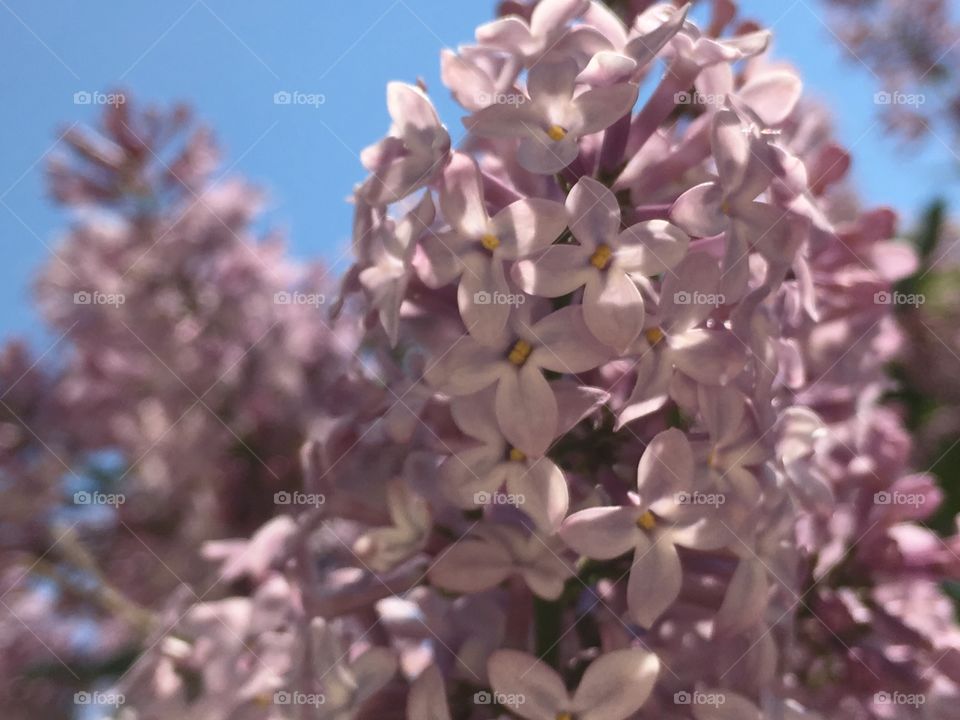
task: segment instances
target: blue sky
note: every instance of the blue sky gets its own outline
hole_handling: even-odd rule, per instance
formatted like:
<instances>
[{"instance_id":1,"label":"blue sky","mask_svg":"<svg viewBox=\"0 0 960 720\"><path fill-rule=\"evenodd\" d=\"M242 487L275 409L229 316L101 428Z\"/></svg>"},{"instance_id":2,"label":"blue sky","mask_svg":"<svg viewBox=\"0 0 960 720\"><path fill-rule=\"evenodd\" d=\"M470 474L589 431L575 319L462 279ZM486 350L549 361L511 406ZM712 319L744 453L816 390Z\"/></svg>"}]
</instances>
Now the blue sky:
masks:
<instances>
[{"instance_id":1,"label":"blue sky","mask_svg":"<svg viewBox=\"0 0 960 720\"><path fill-rule=\"evenodd\" d=\"M0 339L18 333L36 341L45 337L29 300L30 279L55 245L66 218L44 197L43 168L47 154L56 151L57 131L73 123L90 124L100 112L94 106L73 104L74 93L122 88L137 99L160 102L187 101L215 131L230 166L266 189L270 200L266 222L285 231L293 254L343 264L351 217L345 198L362 174L357 154L388 128L383 86L390 79L413 81L421 75L431 88L445 122L458 134L460 113L439 84L438 50L471 40L473 28L490 17L494 2L484 0L359 0L345 3L294 1L266 3L247 0L183 0L110 2L106 0L0 0L0 61L6 70L0 77L4 110L0 120L0 258ZM775 28L775 55L800 67L809 93L825 100L836 111L838 136L855 151L854 176L867 202L892 204L910 217L936 192L960 200L953 156L938 139L905 150L882 134L873 100L878 81L860 63L844 60L815 0L745 0L743 10ZM275 106L272 94L284 90L324 95L325 102L318 106Z\"/></svg>"}]
</instances>

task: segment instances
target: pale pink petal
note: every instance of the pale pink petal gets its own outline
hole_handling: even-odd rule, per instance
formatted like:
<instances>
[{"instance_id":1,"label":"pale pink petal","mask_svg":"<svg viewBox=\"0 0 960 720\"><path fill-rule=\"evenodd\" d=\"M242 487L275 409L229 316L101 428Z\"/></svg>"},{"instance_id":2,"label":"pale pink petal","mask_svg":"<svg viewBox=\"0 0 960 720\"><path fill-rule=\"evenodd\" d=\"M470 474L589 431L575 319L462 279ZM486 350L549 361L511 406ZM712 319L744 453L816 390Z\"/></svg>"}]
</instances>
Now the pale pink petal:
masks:
<instances>
[{"instance_id":1,"label":"pale pink petal","mask_svg":"<svg viewBox=\"0 0 960 720\"><path fill-rule=\"evenodd\" d=\"M555 671L532 655L514 650L498 650L491 655L488 664L488 674L491 686L497 694L518 702L506 705L512 712L528 720L555 720L557 714L564 709L568 701L568 695L563 681Z\"/></svg>"},{"instance_id":2,"label":"pale pink petal","mask_svg":"<svg viewBox=\"0 0 960 720\"><path fill-rule=\"evenodd\" d=\"M748 80L739 91L738 95L758 116L762 122L769 126L775 126L784 121L793 111L802 93L802 82L797 74L786 70L779 70L761 74Z\"/></svg>"},{"instance_id":3,"label":"pale pink petal","mask_svg":"<svg viewBox=\"0 0 960 720\"><path fill-rule=\"evenodd\" d=\"M569 504L569 495L566 481L562 472L552 461L546 458L541 458L524 465L514 463L518 467L507 476L507 488L510 493L523 496L523 501L520 507L536 524L539 529L551 533L557 528L566 515Z\"/></svg>"},{"instance_id":4,"label":"pale pink petal","mask_svg":"<svg viewBox=\"0 0 960 720\"><path fill-rule=\"evenodd\" d=\"M556 109L568 104L572 95L578 70L575 61L569 58L557 61L545 60L536 64L529 72L527 83L528 94L534 104L546 112L547 116L553 115Z\"/></svg>"},{"instance_id":5,"label":"pale pink petal","mask_svg":"<svg viewBox=\"0 0 960 720\"><path fill-rule=\"evenodd\" d=\"M633 715L648 699L656 682L660 669L660 662L654 653L638 648L611 651L601 655L588 667L573 698L572 708L578 720L623 720Z\"/></svg>"},{"instance_id":6,"label":"pale pink petal","mask_svg":"<svg viewBox=\"0 0 960 720\"><path fill-rule=\"evenodd\" d=\"M606 50L595 53L587 66L578 76L578 82L587 84L594 88L607 87L622 84L630 80L637 68L636 62L632 59L619 53Z\"/></svg>"},{"instance_id":7,"label":"pale pink petal","mask_svg":"<svg viewBox=\"0 0 960 720\"><path fill-rule=\"evenodd\" d=\"M637 534L638 542L628 581L627 600L630 617L643 628L648 628L673 604L680 592L682 581L682 572L678 554L673 544L666 539L652 542L644 531Z\"/></svg>"},{"instance_id":8,"label":"pale pink petal","mask_svg":"<svg viewBox=\"0 0 960 720\"><path fill-rule=\"evenodd\" d=\"M565 374L575 374L596 368L611 358L612 354L611 350L596 339L585 325L582 306L572 305L557 310L527 329L531 338L537 344L527 363Z\"/></svg>"},{"instance_id":9,"label":"pale pink petal","mask_svg":"<svg viewBox=\"0 0 960 720\"><path fill-rule=\"evenodd\" d=\"M540 130L546 139L545 130L540 127L542 121L533 109L532 103L511 104L507 103L496 103L478 110L468 117L463 118L463 125L471 132L481 137L500 138L526 137Z\"/></svg>"},{"instance_id":10,"label":"pale pink petal","mask_svg":"<svg viewBox=\"0 0 960 720\"><path fill-rule=\"evenodd\" d=\"M678 264L686 254L690 238L679 228L664 220L652 220L633 225L619 235L614 260L617 266L628 272L636 272L646 276L657 275Z\"/></svg>"},{"instance_id":11,"label":"pale pink petal","mask_svg":"<svg viewBox=\"0 0 960 720\"><path fill-rule=\"evenodd\" d=\"M673 375L672 365L669 361L669 353L649 349L641 357L637 366L637 378L631 395L620 412L615 429L618 430L626 424L660 409L669 399L668 393L670 380Z\"/></svg>"},{"instance_id":12,"label":"pale pink petal","mask_svg":"<svg viewBox=\"0 0 960 720\"><path fill-rule=\"evenodd\" d=\"M618 234L620 225L620 208L615 196L605 185L590 177L583 177L573 187L567 197L566 206L570 219L570 228L577 240L585 247L592 250L598 245L606 244Z\"/></svg>"},{"instance_id":13,"label":"pale pink petal","mask_svg":"<svg viewBox=\"0 0 960 720\"><path fill-rule=\"evenodd\" d=\"M566 212L564 206L556 202L538 198L529 198L514 202L501 211L492 220L492 230L501 243L497 253L507 259L514 259L530 255L551 245L560 235L567 226Z\"/></svg>"},{"instance_id":14,"label":"pale pink petal","mask_svg":"<svg viewBox=\"0 0 960 720\"><path fill-rule=\"evenodd\" d=\"M476 29L475 36L479 44L498 48L512 53L516 48L524 49L530 46L532 39L530 29L526 23L519 18L513 16L509 16L481 25Z\"/></svg>"},{"instance_id":15,"label":"pale pink petal","mask_svg":"<svg viewBox=\"0 0 960 720\"><path fill-rule=\"evenodd\" d=\"M519 371L506 373L497 387L496 400L496 412L501 431L511 444L529 456L538 457L544 454L555 437L558 421L558 411L556 401L549 384L538 367L529 361Z\"/></svg>"},{"instance_id":16,"label":"pale pink petal","mask_svg":"<svg viewBox=\"0 0 960 720\"><path fill-rule=\"evenodd\" d=\"M484 344L495 344L503 337L511 307L506 301L509 290L502 262L496 255L492 256L476 253L472 253L464 259L464 269L458 289L458 305L463 322L470 334Z\"/></svg>"},{"instance_id":17,"label":"pale pink petal","mask_svg":"<svg viewBox=\"0 0 960 720\"><path fill-rule=\"evenodd\" d=\"M430 664L420 675L412 685L407 700L407 717L425 720L450 720L450 714L446 698L446 693L441 672L435 664Z\"/></svg>"},{"instance_id":18,"label":"pale pink petal","mask_svg":"<svg viewBox=\"0 0 960 720\"><path fill-rule=\"evenodd\" d=\"M671 220L690 235L697 237L707 237L719 234L727 227L728 219L721 211L723 189L717 182L707 182L693 187L685 192L675 201L670 213Z\"/></svg>"},{"instance_id":19,"label":"pale pink petal","mask_svg":"<svg viewBox=\"0 0 960 720\"><path fill-rule=\"evenodd\" d=\"M622 117L629 114L638 97L638 87L630 82L591 89L577 96L572 103L576 125L570 130L582 135L586 135L601 131L609 127Z\"/></svg>"},{"instance_id":20,"label":"pale pink petal","mask_svg":"<svg viewBox=\"0 0 960 720\"><path fill-rule=\"evenodd\" d=\"M566 519L560 527L559 534L564 543L580 554L593 559L604 560L615 558L634 548L641 533L636 523L642 512L636 507L607 506L587 509L575 513Z\"/></svg>"},{"instance_id":21,"label":"pale pink petal","mask_svg":"<svg viewBox=\"0 0 960 720\"><path fill-rule=\"evenodd\" d=\"M517 262L514 266L512 277L525 292L542 297L558 297L572 292L583 285L594 271L588 262L591 251L579 245L561 244L551 246L534 258Z\"/></svg>"},{"instance_id":22,"label":"pale pink petal","mask_svg":"<svg viewBox=\"0 0 960 720\"><path fill-rule=\"evenodd\" d=\"M583 14L589 5L589 0L541 0L535 7L531 16L530 28L536 37L546 37L552 35L565 26L571 21Z\"/></svg>"},{"instance_id":23,"label":"pale pink petal","mask_svg":"<svg viewBox=\"0 0 960 720\"><path fill-rule=\"evenodd\" d=\"M625 47L625 52L635 60L640 68L647 65L667 43L682 27L691 3L687 4L680 8L673 9L669 18L658 26L630 40Z\"/></svg>"},{"instance_id":24,"label":"pale pink petal","mask_svg":"<svg viewBox=\"0 0 960 720\"><path fill-rule=\"evenodd\" d=\"M693 329L669 339L672 360L677 368L700 383L712 385L722 385L728 383L741 372L747 360L747 348L733 333L721 330Z\"/></svg>"},{"instance_id":25,"label":"pale pink petal","mask_svg":"<svg viewBox=\"0 0 960 720\"><path fill-rule=\"evenodd\" d=\"M684 432L676 428L671 428L660 433L651 440L643 454L638 465L637 476L638 491L646 503L664 495L674 489L686 489L692 485L694 470L694 460L692 450Z\"/></svg>"},{"instance_id":26,"label":"pale pink petal","mask_svg":"<svg viewBox=\"0 0 960 720\"><path fill-rule=\"evenodd\" d=\"M513 570L512 558L507 548L498 543L468 537L455 543L440 555L430 568L428 573L431 583L446 590L459 593L476 593L496 586L512 574Z\"/></svg>"},{"instance_id":27,"label":"pale pink petal","mask_svg":"<svg viewBox=\"0 0 960 720\"><path fill-rule=\"evenodd\" d=\"M625 352L639 334L644 324L644 306L643 299L638 289L630 277L615 267L606 270L595 272L586 283L582 304L584 321L592 334L602 343L611 347L621 353Z\"/></svg>"},{"instance_id":28,"label":"pale pink petal","mask_svg":"<svg viewBox=\"0 0 960 720\"><path fill-rule=\"evenodd\" d=\"M453 282L462 273L463 265L458 254L462 246L462 236L452 231L437 233L429 233L420 241L419 246L421 252L414 260L414 265L420 278L428 287L435 288L443 287Z\"/></svg>"},{"instance_id":29,"label":"pale pink petal","mask_svg":"<svg viewBox=\"0 0 960 720\"><path fill-rule=\"evenodd\" d=\"M522 167L532 173L545 174L553 174L562 170L575 160L579 152L579 148L575 136L569 134L560 141L552 141L545 132L539 132L536 123L525 122L522 127L531 135L523 138L518 146L517 159Z\"/></svg>"},{"instance_id":30,"label":"pale pink petal","mask_svg":"<svg viewBox=\"0 0 960 720\"><path fill-rule=\"evenodd\" d=\"M411 131L422 130L431 130L440 127L440 120L431 102L424 92L418 87L400 82L394 81L387 84L387 108L392 119L403 135Z\"/></svg>"},{"instance_id":31,"label":"pale pink petal","mask_svg":"<svg viewBox=\"0 0 960 720\"><path fill-rule=\"evenodd\" d=\"M716 262L712 257L703 253L691 253L673 271L666 274L662 286L659 309L662 320L662 328L668 335L679 334L700 324L716 309L716 305L722 303L717 290L720 280L720 272Z\"/></svg>"},{"instance_id":32,"label":"pale pink petal","mask_svg":"<svg viewBox=\"0 0 960 720\"><path fill-rule=\"evenodd\" d=\"M766 142L752 133L736 112L729 110L723 110L716 113L712 129L712 144L721 184L727 197L734 198L739 202L752 200L768 186L773 176L773 157Z\"/></svg>"},{"instance_id":33,"label":"pale pink petal","mask_svg":"<svg viewBox=\"0 0 960 720\"><path fill-rule=\"evenodd\" d=\"M463 236L474 239L479 238L487 232L489 220L484 204L482 186L479 168L471 156L455 151L443 173L443 180L440 191L440 206L446 221Z\"/></svg>"},{"instance_id":34,"label":"pale pink petal","mask_svg":"<svg viewBox=\"0 0 960 720\"><path fill-rule=\"evenodd\" d=\"M729 637L747 630L762 620L766 606L769 590L767 572L762 562L757 559L741 558L729 584L721 606L715 618L715 634Z\"/></svg>"}]
</instances>

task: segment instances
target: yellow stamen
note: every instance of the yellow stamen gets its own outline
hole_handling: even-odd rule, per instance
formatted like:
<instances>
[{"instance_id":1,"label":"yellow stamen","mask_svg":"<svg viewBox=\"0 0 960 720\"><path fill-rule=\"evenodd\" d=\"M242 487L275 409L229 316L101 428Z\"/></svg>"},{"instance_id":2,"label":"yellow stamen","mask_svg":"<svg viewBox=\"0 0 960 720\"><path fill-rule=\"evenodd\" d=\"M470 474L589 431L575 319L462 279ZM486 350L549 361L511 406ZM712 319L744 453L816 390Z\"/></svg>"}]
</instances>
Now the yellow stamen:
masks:
<instances>
[{"instance_id":1,"label":"yellow stamen","mask_svg":"<svg viewBox=\"0 0 960 720\"><path fill-rule=\"evenodd\" d=\"M599 270L604 270L607 266L612 258L613 252L611 248L605 244L601 244L590 257L589 262Z\"/></svg>"},{"instance_id":2,"label":"yellow stamen","mask_svg":"<svg viewBox=\"0 0 960 720\"><path fill-rule=\"evenodd\" d=\"M716 447L713 447L710 452L708 456L707 461L708 466L712 468L716 467L718 460L717 454L718 455Z\"/></svg>"},{"instance_id":3,"label":"yellow stamen","mask_svg":"<svg viewBox=\"0 0 960 720\"><path fill-rule=\"evenodd\" d=\"M647 510L637 518L636 523L637 527L641 528L648 531L653 530L656 526L656 519L651 511Z\"/></svg>"},{"instance_id":4,"label":"yellow stamen","mask_svg":"<svg viewBox=\"0 0 960 720\"><path fill-rule=\"evenodd\" d=\"M258 694L254 698L254 703L259 707L263 708L267 707L272 704L273 698L269 695L265 693Z\"/></svg>"},{"instance_id":5,"label":"yellow stamen","mask_svg":"<svg viewBox=\"0 0 960 720\"><path fill-rule=\"evenodd\" d=\"M520 450L516 448L511 448L508 455L510 460L516 462L522 462L526 459L526 455Z\"/></svg>"},{"instance_id":6,"label":"yellow stamen","mask_svg":"<svg viewBox=\"0 0 960 720\"><path fill-rule=\"evenodd\" d=\"M572 713L565 711L561 711L556 714L555 720L574 720L574 717Z\"/></svg>"},{"instance_id":7,"label":"yellow stamen","mask_svg":"<svg viewBox=\"0 0 960 720\"><path fill-rule=\"evenodd\" d=\"M489 233L483 235L480 241L482 246L486 249L491 252L500 246L500 240L496 235Z\"/></svg>"},{"instance_id":8,"label":"yellow stamen","mask_svg":"<svg viewBox=\"0 0 960 720\"><path fill-rule=\"evenodd\" d=\"M564 139L567 134L567 130L559 125L553 124L547 129L547 133L551 140L556 141L560 141Z\"/></svg>"},{"instance_id":9,"label":"yellow stamen","mask_svg":"<svg viewBox=\"0 0 960 720\"><path fill-rule=\"evenodd\" d=\"M647 340L650 345L655 345L661 341L664 337L663 331L658 327L647 329L644 334Z\"/></svg>"},{"instance_id":10,"label":"yellow stamen","mask_svg":"<svg viewBox=\"0 0 960 720\"><path fill-rule=\"evenodd\" d=\"M725 215L729 216L731 213L731 206L728 200L724 200L721 204L721 212Z\"/></svg>"},{"instance_id":11,"label":"yellow stamen","mask_svg":"<svg viewBox=\"0 0 960 720\"><path fill-rule=\"evenodd\" d=\"M507 357L508 360L515 365L522 366L526 361L530 355L533 349L531 345L524 340L518 340L511 349Z\"/></svg>"}]
</instances>

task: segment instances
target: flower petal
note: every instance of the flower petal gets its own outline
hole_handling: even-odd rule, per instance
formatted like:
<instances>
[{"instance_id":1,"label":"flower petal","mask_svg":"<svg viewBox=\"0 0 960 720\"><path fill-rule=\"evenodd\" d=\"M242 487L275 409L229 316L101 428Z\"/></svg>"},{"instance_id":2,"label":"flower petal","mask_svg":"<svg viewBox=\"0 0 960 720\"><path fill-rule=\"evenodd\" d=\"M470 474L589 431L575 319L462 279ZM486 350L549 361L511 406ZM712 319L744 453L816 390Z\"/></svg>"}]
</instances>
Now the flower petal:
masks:
<instances>
[{"instance_id":1,"label":"flower petal","mask_svg":"<svg viewBox=\"0 0 960 720\"><path fill-rule=\"evenodd\" d=\"M691 447L684 432L676 428L671 428L656 435L650 442L643 454L638 465L637 476L637 487L645 504L676 490L683 490L692 486L694 471L694 460Z\"/></svg>"},{"instance_id":2,"label":"flower petal","mask_svg":"<svg viewBox=\"0 0 960 720\"><path fill-rule=\"evenodd\" d=\"M512 277L525 292L542 297L558 297L570 293L585 284L593 269L588 263L590 252L582 246L561 244L551 246L534 258L517 262L514 267Z\"/></svg>"},{"instance_id":3,"label":"flower petal","mask_svg":"<svg viewBox=\"0 0 960 720\"><path fill-rule=\"evenodd\" d=\"M634 548L641 532L636 523L641 511L636 507L607 506L585 509L573 514L564 521L559 530L560 537L567 545L580 554L593 559L604 560L615 558Z\"/></svg>"},{"instance_id":4,"label":"flower petal","mask_svg":"<svg viewBox=\"0 0 960 720\"><path fill-rule=\"evenodd\" d=\"M547 458L540 458L517 468L507 476L507 489L511 494L524 496L520 508L535 522L539 529L551 533L558 527L566 515L569 505L569 495L566 481L563 473L557 465Z\"/></svg>"},{"instance_id":5,"label":"flower petal","mask_svg":"<svg viewBox=\"0 0 960 720\"><path fill-rule=\"evenodd\" d=\"M566 228L566 212L564 206L557 202L538 198L529 198L514 202L501 211L493 218L492 225L493 230L500 240L501 246L497 253L508 260L527 256L551 245Z\"/></svg>"},{"instance_id":6,"label":"flower petal","mask_svg":"<svg viewBox=\"0 0 960 720\"><path fill-rule=\"evenodd\" d=\"M578 720L622 720L631 716L645 703L652 691L660 670L660 662L654 653L638 648L631 648L611 651L600 656L588 667L573 698L572 708Z\"/></svg>"},{"instance_id":7,"label":"flower petal","mask_svg":"<svg viewBox=\"0 0 960 720\"><path fill-rule=\"evenodd\" d=\"M544 454L555 437L558 421L558 410L555 398L549 384L538 367L529 361L517 372L506 372L497 387L496 398L496 412L501 431L511 444L529 456L538 457Z\"/></svg>"},{"instance_id":8,"label":"flower petal","mask_svg":"<svg viewBox=\"0 0 960 720\"><path fill-rule=\"evenodd\" d=\"M468 238L480 238L487 230L489 219L484 204L480 171L474 160L468 155L455 151L443 173L443 180L440 192L440 206L446 221L462 235Z\"/></svg>"},{"instance_id":9,"label":"flower petal","mask_svg":"<svg viewBox=\"0 0 960 720\"><path fill-rule=\"evenodd\" d=\"M630 82L591 89L577 96L572 103L577 123L575 127L578 135L586 135L601 131L609 127L622 117L629 114L638 97L638 87Z\"/></svg>"},{"instance_id":10,"label":"flower petal","mask_svg":"<svg viewBox=\"0 0 960 720\"><path fill-rule=\"evenodd\" d=\"M653 543L645 532L639 532L636 550L628 581L627 600L630 617L644 628L650 628L656 620L673 604L680 592L682 581L682 571L676 548L667 538L657 537Z\"/></svg>"},{"instance_id":11,"label":"flower petal","mask_svg":"<svg viewBox=\"0 0 960 720\"><path fill-rule=\"evenodd\" d=\"M473 537L467 537L456 542L433 563L428 572L431 583L446 590L459 593L475 593L494 587L511 575L514 569L511 555L506 547L498 543Z\"/></svg>"},{"instance_id":12,"label":"flower petal","mask_svg":"<svg viewBox=\"0 0 960 720\"><path fill-rule=\"evenodd\" d=\"M586 283L582 305L584 321L592 334L601 342L623 354L640 333L644 322L644 306L643 299L637 287L627 274L615 266L604 272L596 272Z\"/></svg>"},{"instance_id":13,"label":"flower petal","mask_svg":"<svg viewBox=\"0 0 960 720\"><path fill-rule=\"evenodd\" d=\"M582 306L566 306L550 314L528 329L533 341L537 344L528 362L556 372L574 374L593 369L607 361L611 356L611 351L594 337L585 324Z\"/></svg>"},{"instance_id":14,"label":"flower petal","mask_svg":"<svg viewBox=\"0 0 960 720\"><path fill-rule=\"evenodd\" d=\"M590 177L584 176L574 185L567 197L566 206L570 219L570 228L577 240L591 251L601 244L607 244L619 231L621 215L618 202L612 192L605 185Z\"/></svg>"},{"instance_id":15,"label":"flower petal","mask_svg":"<svg viewBox=\"0 0 960 720\"><path fill-rule=\"evenodd\" d=\"M558 712L563 710L568 700L568 695L563 681L555 671L532 655L514 650L498 650L492 654L488 662L488 675L492 689L502 698L506 707L516 714L529 720L554 720Z\"/></svg>"},{"instance_id":16,"label":"flower petal","mask_svg":"<svg viewBox=\"0 0 960 720\"><path fill-rule=\"evenodd\" d=\"M678 264L686 254L690 238L679 228L664 220L652 220L633 225L620 234L617 241L618 248L615 254L615 264L627 272L637 272L646 276L657 275Z\"/></svg>"},{"instance_id":17,"label":"flower petal","mask_svg":"<svg viewBox=\"0 0 960 720\"><path fill-rule=\"evenodd\" d=\"M464 258L464 269L458 289L458 304L463 322L470 334L485 344L496 344L503 336L512 307L504 302L509 290L502 262L497 255L490 256L479 253L472 253Z\"/></svg>"},{"instance_id":18,"label":"flower petal","mask_svg":"<svg viewBox=\"0 0 960 720\"><path fill-rule=\"evenodd\" d=\"M670 210L670 219L686 232L694 237L707 237L719 234L726 228L728 220L721 210L724 189L716 182L706 182L691 188L678 197Z\"/></svg>"}]
</instances>

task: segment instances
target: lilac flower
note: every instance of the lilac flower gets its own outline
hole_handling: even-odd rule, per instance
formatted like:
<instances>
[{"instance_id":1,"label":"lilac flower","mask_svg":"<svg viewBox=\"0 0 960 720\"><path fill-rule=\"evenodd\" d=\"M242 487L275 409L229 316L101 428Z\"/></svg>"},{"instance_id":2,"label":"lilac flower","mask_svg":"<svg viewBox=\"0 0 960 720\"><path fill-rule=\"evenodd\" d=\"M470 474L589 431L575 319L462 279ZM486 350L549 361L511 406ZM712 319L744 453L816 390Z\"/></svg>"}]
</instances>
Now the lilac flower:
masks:
<instances>
[{"instance_id":1,"label":"lilac flower","mask_svg":"<svg viewBox=\"0 0 960 720\"><path fill-rule=\"evenodd\" d=\"M535 5L529 23L521 17L511 15L480 26L476 31L476 41L482 45L493 47L517 55L527 65L531 65L544 53L549 51L564 33L569 22L583 13L589 5L589 0L546 0Z\"/></svg>"},{"instance_id":2,"label":"lilac flower","mask_svg":"<svg viewBox=\"0 0 960 720\"><path fill-rule=\"evenodd\" d=\"M508 329L497 344L483 345L471 338L461 339L428 373L428 379L441 390L455 396L471 394L496 384L495 407L498 425L506 440L526 455L538 457L544 454L556 434L559 421L557 401L550 384L543 374L544 370L568 374L576 374L595 368L609 358L610 352L594 338L585 325L582 309L578 306L562 308L534 322L531 316L533 309L530 303L511 313Z\"/></svg>"},{"instance_id":3,"label":"lilac flower","mask_svg":"<svg viewBox=\"0 0 960 720\"><path fill-rule=\"evenodd\" d=\"M445 220L452 226L452 231L428 237L421 246L429 259L429 274L424 280L432 286L441 287L459 276L458 303L463 320L470 333L482 342L495 342L504 330L512 306L506 301L511 292L504 270L504 262L527 256L547 246L557 238L566 226L566 215L562 206L552 201L537 198L523 199L510 204L491 218L485 207L479 170L473 160L461 153L455 153L445 171L440 201Z\"/></svg>"},{"instance_id":4,"label":"lilac flower","mask_svg":"<svg viewBox=\"0 0 960 720\"><path fill-rule=\"evenodd\" d=\"M507 499L514 499L514 504L531 518L540 530L548 532L555 530L566 515L569 503L567 483L561 470L547 457L530 457L508 443L499 430L495 413L493 393L488 390L475 395L456 398L450 405L455 422L468 435L480 443L446 459L440 470L441 480L458 503L466 507L474 507L487 501L496 494L502 486L506 488Z\"/></svg>"},{"instance_id":5,"label":"lilac flower","mask_svg":"<svg viewBox=\"0 0 960 720\"><path fill-rule=\"evenodd\" d=\"M435 210L429 191L423 197L414 209L398 223L386 218L376 233L370 253L370 264L359 273L358 280L369 296L371 307L377 310L382 325L392 345L397 343L400 310L412 271L412 261L418 238L433 222Z\"/></svg>"},{"instance_id":6,"label":"lilac flower","mask_svg":"<svg viewBox=\"0 0 960 720\"><path fill-rule=\"evenodd\" d=\"M631 616L640 626L649 627L670 606L679 594L682 576L676 545L707 550L723 547L729 542L729 533L722 523L703 513L691 515L679 512L676 494L693 488L694 462L691 448L684 434L674 429L659 434L652 440L638 466L637 483L640 500L637 504L591 508L572 514L559 530L564 542L579 553L594 559L611 559L634 549L634 557L627 586L627 600Z\"/></svg>"},{"instance_id":7,"label":"lilac flower","mask_svg":"<svg viewBox=\"0 0 960 720\"><path fill-rule=\"evenodd\" d=\"M431 102L420 88L394 81L387 87L387 105L393 122L388 137L364 150L361 155L362 163L372 174L360 190L369 203L382 204L398 201L426 184L441 170L450 150L450 139L446 129L441 123Z\"/></svg>"},{"instance_id":8,"label":"lilac flower","mask_svg":"<svg viewBox=\"0 0 960 720\"><path fill-rule=\"evenodd\" d=\"M530 172L551 174L562 170L577 157L579 138L605 129L629 112L637 98L638 88L629 82L588 90L575 95L575 87L578 70L576 63L569 59L552 61L546 59L530 69L527 85L527 101L515 104L496 104L480 110L464 120L465 127L477 136L492 138L520 138L517 157L521 165Z\"/></svg>"},{"instance_id":9,"label":"lilac flower","mask_svg":"<svg viewBox=\"0 0 960 720\"><path fill-rule=\"evenodd\" d=\"M549 666L529 654L512 650L499 650L489 660L489 672L492 688L511 711L528 720L554 720L570 718L581 720L625 720L642 707L651 693L660 668L660 663L655 655L642 649L633 648L612 651L601 656L588 667L576 691L571 695L567 690L561 677Z\"/></svg>"},{"instance_id":10,"label":"lilac flower","mask_svg":"<svg viewBox=\"0 0 960 720\"><path fill-rule=\"evenodd\" d=\"M519 530L506 526L485 525L478 527L470 534L454 543L430 568L429 577L432 583L449 591L463 593L476 593L496 586L515 575L521 578L535 595L547 599L557 599L562 592L565 582L574 572L558 553L560 549L551 540L547 540L536 534L526 534Z\"/></svg>"},{"instance_id":11,"label":"lilac flower","mask_svg":"<svg viewBox=\"0 0 960 720\"><path fill-rule=\"evenodd\" d=\"M585 177L578 181L567 197L567 210L571 218L571 229L579 244L553 245L536 258L518 263L515 273L522 288L529 293L546 297L559 297L584 287L583 305L584 319L589 329L599 341L621 352L625 351L641 332L644 319L644 302L632 276L652 276L663 272L681 260L686 252L688 237L667 222L656 220L636 224L620 232L620 209L613 194L595 179Z\"/></svg>"}]
</instances>

